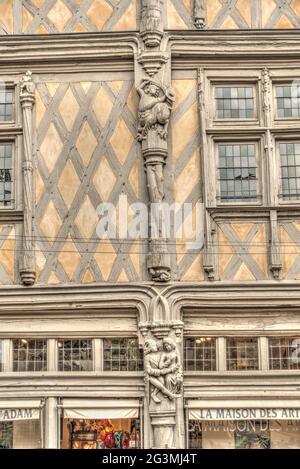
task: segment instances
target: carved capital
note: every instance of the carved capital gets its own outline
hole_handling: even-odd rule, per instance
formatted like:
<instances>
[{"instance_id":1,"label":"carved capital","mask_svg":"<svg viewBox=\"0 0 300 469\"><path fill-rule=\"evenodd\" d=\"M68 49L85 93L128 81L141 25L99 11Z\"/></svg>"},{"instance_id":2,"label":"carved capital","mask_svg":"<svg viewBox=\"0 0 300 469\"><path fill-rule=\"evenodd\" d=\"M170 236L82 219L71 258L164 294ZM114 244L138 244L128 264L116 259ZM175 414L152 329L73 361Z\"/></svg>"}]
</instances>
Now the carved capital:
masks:
<instances>
[{"instance_id":1,"label":"carved capital","mask_svg":"<svg viewBox=\"0 0 300 469\"><path fill-rule=\"evenodd\" d=\"M141 36L146 46L151 48L159 46L161 42L163 35L163 30L162 11L163 5L162 0L142 0L142 7L140 28Z\"/></svg>"},{"instance_id":2,"label":"carved capital","mask_svg":"<svg viewBox=\"0 0 300 469\"><path fill-rule=\"evenodd\" d=\"M164 52L160 52L144 51L137 58L138 62L142 67L147 74L148 76L152 77L157 74L164 64L169 60L169 55Z\"/></svg>"}]
</instances>

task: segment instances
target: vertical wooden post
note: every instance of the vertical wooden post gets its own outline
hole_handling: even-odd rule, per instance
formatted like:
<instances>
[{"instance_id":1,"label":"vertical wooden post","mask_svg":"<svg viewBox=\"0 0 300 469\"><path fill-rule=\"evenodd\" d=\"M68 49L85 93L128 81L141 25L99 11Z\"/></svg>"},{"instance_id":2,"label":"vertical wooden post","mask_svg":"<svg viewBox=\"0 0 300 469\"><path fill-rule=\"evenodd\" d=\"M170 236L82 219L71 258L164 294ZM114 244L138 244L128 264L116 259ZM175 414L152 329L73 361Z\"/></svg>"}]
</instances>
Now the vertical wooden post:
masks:
<instances>
[{"instance_id":1,"label":"vertical wooden post","mask_svg":"<svg viewBox=\"0 0 300 469\"><path fill-rule=\"evenodd\" d=\"M32 113L35 100L35 86L32 80L31 72L29 71L22 78L20 82L20 100L22 108L23 120L23 163L22 167L23 173L23 209L24 213L22 245L22 254L20 260L19 270L22 283L25 285L33 285L36 277L35 266L35 260L33 234L33 218L34 214L33 193L33 183L32 142L33 138L32 117Z\"/></svg>"}]
</instances>

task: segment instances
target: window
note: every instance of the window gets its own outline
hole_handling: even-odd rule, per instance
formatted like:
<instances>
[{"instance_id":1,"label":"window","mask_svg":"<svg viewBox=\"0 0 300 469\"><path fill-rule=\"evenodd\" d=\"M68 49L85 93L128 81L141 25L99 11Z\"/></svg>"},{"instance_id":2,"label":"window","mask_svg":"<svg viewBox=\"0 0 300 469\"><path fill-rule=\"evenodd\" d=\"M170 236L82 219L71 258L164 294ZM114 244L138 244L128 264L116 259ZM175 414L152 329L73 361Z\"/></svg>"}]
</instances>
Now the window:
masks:
<instances>
[{"instance_id":1,"label":"window","mask_svg":"<svg viewBox=\"0 0 300 469\"><path fill-rule=\"evenodd\" d=\"M47 340L37 340L17 339L13 339L13 371L19 371L17 372L28 371L47 371Z\"/></svg>"},{"instance_id":2,"label":"window","mask_svg":"<svg viewBox=\"0 0 300 469\"><path fill-rule=\"evenodd\" d=\"M12 88L4 87L5 88L0 88L0 122L6 122L13 121L13 115L14 95L14 91Z\"/></svg>"},{"instance_id":3,"label":"window","mask_svg":"<svg viewBox=\"0 0 300 469\"><path fill-rule=\"evenodd\" d=\"M218 144L219 168L220 200L223 202L234 201L244 201L246 200L252 202L257 200L257 174L256 151L256 146L254 143L236 144L228 144L222 143Z\"/></svg>"},{"instance_id":4,"label":"window","mask_svg":"<svg viewBox=\"0 0 300 469\"><path fill-rule=\"evenodd\" d=\"M254 118L254 88L251 86L216 86L215 89L216 111L216 119L247 119Z\"/></svg>"},{"instance_id":5,"label":"window","mask_svg":"<svg viewBox=\"0 0 300 469\"><path fill-rule=\"evenodd\" d=\"M184 346L184 360L185 370L192 371L216 371L216 339L209 337L200 337L198 338L189 338L185 339Z\"/></svg>"},{"instance_id":6,"label":"window","mask_svg":"<svg viewBox=\"0 0 300 469\"><path fill-rule=\"evenodd\" d=\"M283 199L294 200L300 198L300 142L283 142L279 144L280 161L281 167L281 178L282 192L281 196Z\"/></svg>"},{"instance_id":7,"label":"window","mask_svg":"<svg viewBox=\"0 0 300 469\"><path fill-rule=\"evenodd\" d=\"M255 338L227 338L226 342L227 356L227 369L231 371L240 370L255 370L259 368L258 357L258 340Z\"/></svg>"},{"instance_id":8,"label":"window","mask_svg":"<svg viewBox=\"0 0 300 469\"><path fill-rule=\"evenodd\" d=\"M300 84L295 83L291 85L281 85L275 87L276 93L277 113L277 117L282 118L300 118Z\"/></svg>"},{"instance_id":9,"label":"window","mask_svg":"<svg viewBox=\"0 0 300 469\"><path fill-rule=\"evenodd\" d=\"M7 206L13 204L12 195L12 184L13 180L12 173L12 166L13 144L10 142L0 142L0 206Z\"/></svg>"},{"instance_id":10,"label":"window","mask_svg":"<svg viewBox=\"0 0 300 469\"><path fill-rule=\"evenodd\" d=\"M299 352L300 348L300 338L269 338L269 365L271 370L298 369L300 369L300 356Z\"/></svg>"},{"instance_id":11,"label":"window","mask_svg":"<svg viewBox=\"0 0 300 469\"><path fill-rule=\"evenodd\" d=\"M143 371L143 355L141 350L138 345L138 340L133 338L131 339L104 339L104 371Z\"/></svg>"},{"instance_id":12,"label":"window","mask_svg":"<svg viewBox=\"0 0 300 469\"><path fill-rule=\"evenodd\" d=\"M88 339L83 340L58 340L58 371L93 371L92 346L92 340Z\"/></svg>"}]
</instances>

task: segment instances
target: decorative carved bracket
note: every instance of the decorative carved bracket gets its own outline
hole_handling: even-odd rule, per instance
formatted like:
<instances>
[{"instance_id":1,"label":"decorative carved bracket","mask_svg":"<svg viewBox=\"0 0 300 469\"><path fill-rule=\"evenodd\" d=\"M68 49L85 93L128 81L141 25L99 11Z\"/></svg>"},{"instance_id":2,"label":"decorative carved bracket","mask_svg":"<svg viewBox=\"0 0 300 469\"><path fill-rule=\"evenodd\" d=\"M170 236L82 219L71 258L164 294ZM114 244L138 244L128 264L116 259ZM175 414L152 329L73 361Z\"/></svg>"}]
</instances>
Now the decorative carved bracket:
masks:
<instances>
[{"instance_id":1,"label":"decorative carved bracket","mask_svg":"<svg viewBox=\"0 0 300 469\"><path fill-rule=\"evenodd\" d=\"M204 0L194 0L194 13L193 18L195 27L198 29L204 29L206 25L205 5Z\"/></svg>"},{"instance_id":2,"label":"decorative carved bracket","mask_svg":"<svg viewBox=\"0 0 300 469\"><path fill-rule=\"evenodd\" d=\"M21 78L20 85L20 100L22 108L23 120L23 148L24 152L22 170L23 168L23 195L24 217L23 225L22 254L20 260L19 270L22 283L25 285L33 285L36 277L35 264L35 258L33 236L33 218L34 214L33 193L33 174L32 151L33 130L32 127L32 112L35 101L35 85L33 81L31 72L27 71L26 75Z\"/></svg>"},{"instance_id":3,"label":"decorative carved bracket","mask_svg":"<svg viewBox=\"0 0 300 469\"><path fill-rule=\"evenodd\" d=\"M139 55L137 59L147 74L148 76L153 77L169 59L168 55L164 52L160 52L144 51Z\"/></svg>"}]
</instances>

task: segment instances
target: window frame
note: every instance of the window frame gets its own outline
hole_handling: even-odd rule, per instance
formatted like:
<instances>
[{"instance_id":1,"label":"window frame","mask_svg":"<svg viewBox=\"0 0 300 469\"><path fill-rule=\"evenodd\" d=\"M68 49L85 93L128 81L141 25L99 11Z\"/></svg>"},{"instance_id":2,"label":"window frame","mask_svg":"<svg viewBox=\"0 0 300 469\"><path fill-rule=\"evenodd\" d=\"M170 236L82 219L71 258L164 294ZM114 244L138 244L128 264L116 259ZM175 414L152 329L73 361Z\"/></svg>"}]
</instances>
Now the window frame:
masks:
<instances>
[{"instance_id":1,"label":"window frame","mask_svg":"<svg viewBox=\"0 0 300 469\"><path fill-rule=\"evenodd\" d=\"M233 123L237 125L259 125L260 118L259 99L259 91L258 82L251 80L243 81L240 79L236 80L230 79L223 80L211 81L212 117L212 121L213 125L232 125ZM254 117L250 118L217 118L217 108L216 104L217 102L215 90L222 87L251 87L254 91L253 90L254 112Z\"/></svg>"},{"instance_id":2,"label":"window frame","mask_svg":"<svg viewBox=\"0 0 300 469\"><path fill-rule=\"evenodd\" d=\"M227 136L220 136L213 138L213 150L215 165L215 199L217 207L252 206L262 206L265 202L265 196L262 183L263 177L263 146L262 137L254 135L252 137L248 135L238 136L237 135L233 136L225 135ZM221 201L221 192L219 174L219 157L218 146L223 143L225 144L254 144L256 148L257 187L257 200L253 201L245 200L246 201L240 200Z\"/></svg>"},{"instance_id":3,"label":"window frame","mask_svg":"<svg viewBox=\"0 0 300 469\"><path fill-rule=\"evenodd\" d=\"M279 135L275 137L275 154L278 177L278 191L277 195L278 205L285 206L299 206L300 202L300 195L298 199L285 199L282 197L283 193L281 165L280 143L300 143L300 128L299 130L299 136L294 135L289 137L288 135Z\"/></svg>"},{"instance_id":4,"label":"window frame","mask_svg":"<svg viewBox=\"0 0 300 469\"><path fill-rule=\"evenodd\" d=\"M80 373L78 374L86 373L90 373L94 371L94 345L93 347L94 338L90 337L58 337L56 340L56 366L57 372L62 373ZM60 362L64 362L59 360L59 349L60 351L59 342L62 341L91 341L91 345L90 349L91 353L91 369L89 370L72 370L74 369L68 370L60 369Z\"/></svg>"},{"instance_id":5,"label":"window frame","mask_svg":"<svg viewBox=\"0 0 300 469\"><path fill-rule=\"evenodd\" d=\"M291 78L285 77L282 78L277 76L272 76L272 100L273 108L272 113L274 125L276 125L288 122L289 123L296 123L300 124L300 116L298 117L279 117L278 115L277 98L276 91L276 87L280 86L284 86L291 85L293 81L298 81L300 87L300 77L298 78L294 76L289 77Z\"/></svg>"}]
</instances>

